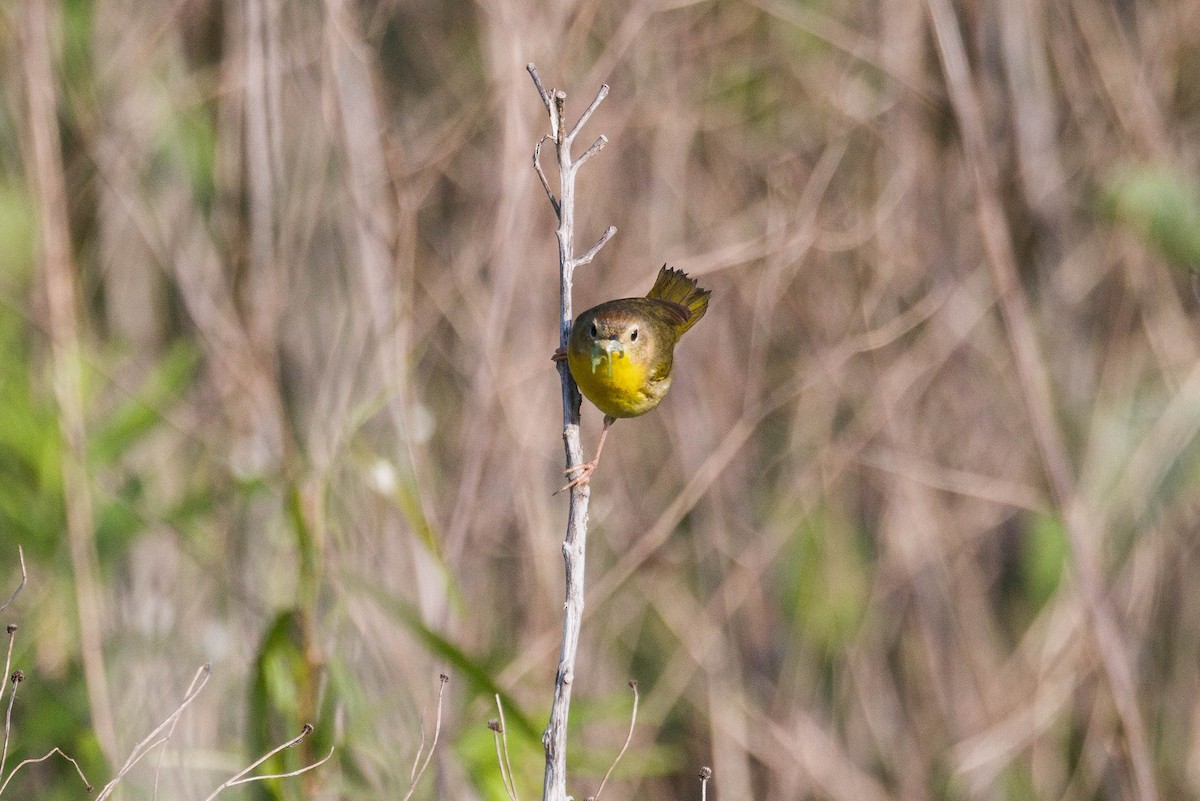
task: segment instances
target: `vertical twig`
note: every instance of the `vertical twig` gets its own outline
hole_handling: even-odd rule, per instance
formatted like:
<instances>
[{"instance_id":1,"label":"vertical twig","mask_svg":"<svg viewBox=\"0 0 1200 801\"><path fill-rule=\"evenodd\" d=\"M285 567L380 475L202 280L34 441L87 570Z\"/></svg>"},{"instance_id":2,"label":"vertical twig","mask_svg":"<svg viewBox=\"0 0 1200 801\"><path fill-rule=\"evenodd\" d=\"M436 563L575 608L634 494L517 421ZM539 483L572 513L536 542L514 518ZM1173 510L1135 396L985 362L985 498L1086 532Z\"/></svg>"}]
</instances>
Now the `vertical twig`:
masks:
<instances>
[{"instance_id":1,"label":"vertical twig","mask_svg":"<svg viewBox=\"0 0 1200 801\"><path fill-rule=\"evenodd\" d=\"M566 735L574 668L584 607L584 571L590 488L586 483L571 488L566 533L563 545L566 578L563 635L549 723L543 736L546 760L542 801L566 801ZM564 118L566 95L562 90L547 92L534 64L530 63L527 68L550 119L551 137L555 143L559 175L559 196L555 200L542 173L539 160L540 142L535 150L534 162L558 219L557 239L559 252L560 298L560 346L566 348L573 318L572 303L573 272L575 268L590 261L617 230L611 225L581 259L574 255L574 195L576 172L582 161L574 161L570 152L573 139L607 94L609 86L603 85L584 114L568 135ZM563 436L567 467L583 463L579 426L581 397L565 362L558 363L563 399ZM603 136L586 152L589 156L599 151L607 140Z\"/></svg>"},{"instance_id":2,"label":"vertical twig","mask_svg":"<svg viewBox=\"0 0 1200 801\"><path fill-rule=\"evenodd\" d=\"M701 783L701 801L706 801L707 782L712 778L712 768L705 766L700 769L699 776Z\"/></svg>"},{"instance_id":3,"label":"vertical twig","mask_svg":"<svg viewBox=\"0 0 1200 801\"><path fill-rule=\"evenodd\" d=\"M101 632L103 613L94 538L94 523L90 483L87 472L75 277L72 256L66 189L57 118L57 95L52 67L50 21L46 0L32 0L22 5L22 46L30 141L28 173L36 187L42 264L51 345L53 384L62 438L61 469L70 557L73 570L83 669L94 731L103 752L110 761L114 758L116 737L104 663Z\"/></svg>"},{"instance_id":4,"label":"vertical twig","mask_svg":"<svg viewBox=\"0 0 1200 801\"><path fill-rule=\"evenodd\" d=\"M1153 762L1136 693L1134 670L1104 585L1098 546L1102 537L1099 524L1078 493L1065 437L1056 419L1049 380L1032 321L1028 301L1020 283L1012 238L999 194L997 168L987 142L982 109L974 89L961 33L949 0L926 0L949 92L975 187L978 219L998 301L1035 440L1055 503L1064 521L1076 575L1093 636L1128 746L1128 757L1140 801L1157 801L1159 796L1153 772Z\"/></svg>"}]
</instances>

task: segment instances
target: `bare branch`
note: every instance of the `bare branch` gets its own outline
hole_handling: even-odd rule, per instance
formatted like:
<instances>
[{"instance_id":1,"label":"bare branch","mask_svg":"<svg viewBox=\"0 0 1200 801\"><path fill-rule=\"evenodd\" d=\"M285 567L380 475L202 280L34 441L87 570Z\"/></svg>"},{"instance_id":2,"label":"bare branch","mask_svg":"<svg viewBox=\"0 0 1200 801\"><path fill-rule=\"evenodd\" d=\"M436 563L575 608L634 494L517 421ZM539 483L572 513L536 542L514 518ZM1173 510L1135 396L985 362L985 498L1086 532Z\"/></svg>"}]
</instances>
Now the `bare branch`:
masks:
<instances>
[{"instance_id":1,"label":"bare branch","mask_svg":"<svg viewBox=\"0 0 1200 801\"><path fill-rule=\"evenodd\" d=\"M626 739L622 747L612 763L604 775L595 795L592 797L593 801L599 801L601 795L607 781L611 774L630 745L636 724L639 697L637 680L630 680L629 685L633 693L633 704L629 731Z\"/></svg>"},{"instance_id":2,"label":"bare branch","mask_svg":"<svg viewBox=\"0 0 1200 801\"><path fill-rule=\"evenodd\" d=\"M90 793L93 787L82 771L77 761L73 758L69 756L59 748L55 747L41 757L31 758L26 759L16 765L8 776L0 786L0 795L2 795L10 782L19 770L26 765L39 763L44 761L56 754L61 756L72 764L86 787L86 792Z\"/></svg>"},{"instance_id":3,"label":"bare branch","mask_svg":"<svg viewBox=\"0 0 1200 801\"><path fill-rule=\"evenodd\" d=\"M574 169L578 169L590 158L601 151L607 143L609 139L604 135L600 135L593 143L574 163Z\"/></svg>"},{"instance_id":4,"label":"bare branch","mask_svg":"<svg viewBox=\"0 0 1200 801\"><path fill-rule=\"evenodd\" d=\"M12 603L23 588L26 582L27 577L25 561L23 555L23 548L18 544L18 550L21 569L21 580L17 587L8 598L3 605L0 605L0 612L2 612Z\"/></svg>"},{"instance_id":5,"label":"bare branch","mask_svg":"<svg viewBox=\"0 0 1200 801\"><path fill-rule=\"evenodd\" d=\"M574 266L581 266L590 263L607 242L617 231L616 226L609 226L596 243L586 252L574 261Z\"/></svg>"},{"instance_id":6,"label":"bare branch","mask_svg":"<svg viewBox=\"0 0 1200 801\"><path fill-rule=\"evenodd\" d=\"M700 769L699 776L701 783L701 801L705 801L706 799L707 782L711 779L713 773L711 767L705 766Z\"/></svg>"},{"instance_id":7,"label":"bare branch","mask_svg":"<svg viewBox=\"0 0 1200 801\"><path fill-rule=\"evenodd\" d=\"M581 116L565 139L569 146L586 123L592 114L600 104L607 96L610 88L608 84L602 84L596 96L590 105Z\"/></svg>"},{"instance_id":8,"label":"bare branch","mask_svg":"<svg viewBox=\"0 0 1200 801\"><path fill-rule=\"evenodd\" d=\"M419 769L413 774L409 788L402 801L408 801L427 768L437 744L440 732L444 689L449 680L447 674L439 674L440 682L437 703L434 736L424 760ZM420 748L416 759L420 761Z\"/></svg>"},{"instance_id":9,"label":"bare branch","mask_svg":"<svg viewBox=\"0 0 1200 801\"><path fill-rule=\"evenodd\" d=\"M549 722L542 738L546 759L542 801L566 801L566 750L567 722L584 605L584 569L590 488L582 482L571 487L566 531L562 548L566 579L562 641ZM556 233L559 249L560 316L559 321L560 347L566 346L573 318L572 287L574 268L591 261L616 230L611 225L597 243L579 259L574 256L574 195L577 163L573 162L563 124L566 94L560 90L553 93L552 132L555 143L560 183L557 208L559 225ZM559 372L562 390L563 438L567 466L580 465L583 461L580 439L580 393L566 365L560 361ZM574 135L607 94L607 87L602 87L596 98L572 131ZM549 98L531 64L529 70L544 104ZM604 137L589 150L598 152ZM515 786L507 786L515 801ZM494 729L495 733L503 736L503 729Z\"/></svg>"}]
</instances>

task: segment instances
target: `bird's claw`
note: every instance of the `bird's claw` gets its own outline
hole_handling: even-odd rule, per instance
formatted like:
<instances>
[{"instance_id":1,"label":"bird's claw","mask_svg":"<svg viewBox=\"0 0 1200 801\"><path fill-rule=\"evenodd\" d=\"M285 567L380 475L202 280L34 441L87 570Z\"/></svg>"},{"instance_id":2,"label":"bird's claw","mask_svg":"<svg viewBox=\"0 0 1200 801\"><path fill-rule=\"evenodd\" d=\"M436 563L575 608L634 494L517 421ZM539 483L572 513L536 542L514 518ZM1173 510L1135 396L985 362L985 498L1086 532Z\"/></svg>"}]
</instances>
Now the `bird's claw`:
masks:
<instances>
[{"instance_id":1,"label":"bird's claw","mask_svg":"<svg viewBox=\"0 0 1200 801\"><path fill-rule=\"evenodd\" d=\"M593 460L579 465L575 465L568 468L563 471L567 475L575 471L581 471L579 475L574 478L568 483L554 493L556 495L577 486L581 486L589 483L591 475L593 474L598 464L597 460Z\"/></svg>"},{"instance_id":2,"label":"bird's claw","mask_svg":"<svg viewBox=\"0 0 1200 801\"><path fill-rule=\"evenodd\" d=\"M567 359L567 353L566 348L561 348L556 349L552 355L552 361L556 363L564 361Z\"/></svg>"}]
</instances>

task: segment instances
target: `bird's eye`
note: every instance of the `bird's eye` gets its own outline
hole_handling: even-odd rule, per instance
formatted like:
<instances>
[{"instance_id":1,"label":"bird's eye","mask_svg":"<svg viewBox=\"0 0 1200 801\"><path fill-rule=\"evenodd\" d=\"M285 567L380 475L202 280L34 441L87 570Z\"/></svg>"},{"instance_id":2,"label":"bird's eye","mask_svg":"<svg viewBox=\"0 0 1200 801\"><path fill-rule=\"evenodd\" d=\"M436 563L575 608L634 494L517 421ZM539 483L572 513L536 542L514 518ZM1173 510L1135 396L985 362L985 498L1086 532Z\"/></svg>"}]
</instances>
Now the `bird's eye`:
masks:
<instances>
[{"instance_id":1,"label":"bird's eye","mask_svg":"<svg viewBox=\"0 0 1200 801\"><path fill-rule=\"evenodd\" d=\"M630 337L630 341L636 341L638 337L638 330L635 326L632 330Z\"/></svg>"},{"instance_id":2,"label":"bird's eye","mask_svg":"<svg viewBox=\"0 0 1200 801\"><path fill-rule=\"evenodd\" d=\"M598 334L597 325L593 322L590 328L590 335L595 338Z\"/></svg>"}]
</instances>

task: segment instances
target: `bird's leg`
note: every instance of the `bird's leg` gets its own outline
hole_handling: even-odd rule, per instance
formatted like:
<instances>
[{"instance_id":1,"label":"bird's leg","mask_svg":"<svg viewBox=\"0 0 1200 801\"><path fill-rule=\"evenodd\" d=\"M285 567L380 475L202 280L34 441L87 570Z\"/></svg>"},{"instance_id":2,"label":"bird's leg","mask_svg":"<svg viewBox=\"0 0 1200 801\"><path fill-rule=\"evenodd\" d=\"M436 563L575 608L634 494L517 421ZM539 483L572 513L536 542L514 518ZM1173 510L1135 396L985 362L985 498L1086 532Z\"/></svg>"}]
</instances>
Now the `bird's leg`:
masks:
<instances>
[{"instance_id":1,"label":"bird's leg","mask_svg":"<svg viewBox=\"0 0 1200 801\"><path fill-rule=\"evenodd\" d=\"M597 467L609 429L614 422L616 418L606 415L604 421L595 456L591 461L567 468L564 472L568 474L577 471L581 471L579 475L574 478L556 492L562 492L576 486L588 483L591 475Z\"/></svg>"},{"instance_id":2,"label":"bird's leg","mask_svg":"<svg viewBox=\"0 0 1200 801\"><path fill-rule=\"evenodd\" d=\"M567 359L567 352L566 348L559 347L561 348L556 349L552 355L552 361L556 363L564 361Z\"/></svg>"}]
</instances>

